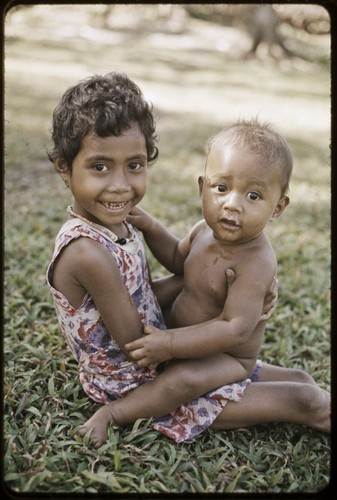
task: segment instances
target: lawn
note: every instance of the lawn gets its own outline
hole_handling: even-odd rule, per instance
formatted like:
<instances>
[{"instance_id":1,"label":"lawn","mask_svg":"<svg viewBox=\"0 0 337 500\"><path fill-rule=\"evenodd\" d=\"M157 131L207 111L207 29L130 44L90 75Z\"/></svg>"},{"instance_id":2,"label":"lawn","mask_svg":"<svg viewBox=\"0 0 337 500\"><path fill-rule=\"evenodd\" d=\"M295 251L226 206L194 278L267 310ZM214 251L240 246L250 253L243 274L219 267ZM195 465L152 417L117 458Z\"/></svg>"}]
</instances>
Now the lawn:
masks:
<instances>
[{"instance_id":1,"label":"lawn","mask_svg":"<svg viewBox=\"0 0 337 500\"><path fill-rule=\"evenodd\" d=\"M45 282L45 271L52 253L55 235L66 216L65 209L72 199L46 158L52 111L64 90L71 84L93 73L105 73L113 69L125 72L139 84L158 114L159 159L150 169L150 184L143 206L181 237L201 216L196 180L203 170L205 140L216 130L239 117L259 116L272 123L286 137L293 151L294 169L290 192L291 203L285 214L267 229L279 260L279 303L269 323L260 358L284 366L306 369L326 390L330 388L330 93L329 35L314 36L288 28L286 34L293 46L306 57L276 61L271 58L242 60L236 40L245 43L244 34L230 28L212 27L206 22L191 20L181 34L168 33L152 24L148 29L101 30L87 24L89 7L48 7L32 10L25 9L8 16L6 27L5 96L5 323L3 349L4 369L4 478L6 487L14 492L83 494L100 493L297 493L318 492L328 485L330 474L330 441L327 435L299 426L279 423L224 432L207 431L192 444L175 444L150 428L148 421L137 421L133 427L110 430L109 441L96 451L85 441L74 436L74 429L92 414L96 407L85 395L79 384L76 365L60 333L51 298ZM166 272L148 255L154 278Z\"/></svg>"}]
</instances>

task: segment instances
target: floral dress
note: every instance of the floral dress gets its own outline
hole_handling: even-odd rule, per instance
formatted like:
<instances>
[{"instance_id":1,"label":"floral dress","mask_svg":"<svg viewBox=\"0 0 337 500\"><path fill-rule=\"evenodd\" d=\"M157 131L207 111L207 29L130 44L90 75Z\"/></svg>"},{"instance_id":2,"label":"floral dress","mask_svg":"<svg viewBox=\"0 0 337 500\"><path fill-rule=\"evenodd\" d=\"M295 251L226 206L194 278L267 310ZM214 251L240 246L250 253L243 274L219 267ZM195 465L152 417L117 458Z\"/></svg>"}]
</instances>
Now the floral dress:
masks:
<instances>
[{"instance_id":1,"label":"floral dress","mask_svg":"<svg viewBox=\"0 0 337 500\"><path fill-rule=\"evenodd\" d=\"M94 401L101 404L107 404L116 399L121 398L140 385L154 379L159 372L140 367L128 359L108 332L91 296L87 294L78 310L69 303L65 296L53 287L53 269L55 261L63 249L72 241L80 237L90 238L105 246L116 261L123 282L126 286L144 324L150 324L163 330L165 326L160 308L151 287L147 262L143 245L138 232L131 225L127 225L133 236L133 244L118 245L103 233L78 219L71 219L64 224L56 237L54 253L47 271L47 281L52 294L60 327L69 346L79 365L79 378L85 392ZM159 431L177 442L190 441L212 424L228 401L240 402L245 388L249 382L258 376L260 364L258 363L252 378L241 382L223 386L178 408L168 415L153 420L152 426Z\"/></svg>"}]
</instances>

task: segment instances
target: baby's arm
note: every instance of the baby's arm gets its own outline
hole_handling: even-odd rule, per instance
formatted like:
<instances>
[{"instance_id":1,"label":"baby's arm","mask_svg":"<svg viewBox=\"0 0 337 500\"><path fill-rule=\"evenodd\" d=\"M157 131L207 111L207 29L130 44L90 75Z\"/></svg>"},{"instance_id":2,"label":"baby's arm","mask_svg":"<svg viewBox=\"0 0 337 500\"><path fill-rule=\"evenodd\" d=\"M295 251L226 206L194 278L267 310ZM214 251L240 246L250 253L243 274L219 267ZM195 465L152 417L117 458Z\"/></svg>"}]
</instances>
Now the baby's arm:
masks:
<instances>
[{"instance_id":1,"label":"baby's arm","mask_svg":"<svg viewBox=\"0 0 337 500\"><path fill-rule=\"evenodd\" d=\"M150 326L145 327L146 336L124 347L130 352L130 356L142 367L155 362L159 363L170 359L195 358L210 356L222 352L240 351L240 357L245 357L244 345L252 349L251 336L260 321L264 306L264 301L269 289L274 281L274 266L271 274L267 272L265 266L263 270L256 266L253 272L251 263L241 270L239 275L230 288L223 311L218 317L200 324L179 328L161 331ZM261 275L266 277L265 281L261 283Z\"/></svg>"}]
</instances>

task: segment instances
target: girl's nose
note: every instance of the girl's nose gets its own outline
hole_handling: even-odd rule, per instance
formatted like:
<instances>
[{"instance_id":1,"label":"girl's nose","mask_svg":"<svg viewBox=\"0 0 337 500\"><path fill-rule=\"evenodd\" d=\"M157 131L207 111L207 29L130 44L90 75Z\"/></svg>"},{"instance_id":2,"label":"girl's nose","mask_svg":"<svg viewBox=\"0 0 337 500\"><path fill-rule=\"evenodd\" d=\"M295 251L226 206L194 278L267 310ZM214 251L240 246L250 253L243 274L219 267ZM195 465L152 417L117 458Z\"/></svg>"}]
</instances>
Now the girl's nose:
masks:
<instances>
[{"instance_id":1,"label":"girl's nose","mask_svg":"<svg viewBox=\"0 0 337 500\"><path fill-rule=\"evenodd\" d=\"M128 178L125 172L122 169L117 171L111 172L111 174L109 178L109 183L106 189L112 192L126 192L130 190L130 184L128 180Z\"/></svg>"}]
</instances>

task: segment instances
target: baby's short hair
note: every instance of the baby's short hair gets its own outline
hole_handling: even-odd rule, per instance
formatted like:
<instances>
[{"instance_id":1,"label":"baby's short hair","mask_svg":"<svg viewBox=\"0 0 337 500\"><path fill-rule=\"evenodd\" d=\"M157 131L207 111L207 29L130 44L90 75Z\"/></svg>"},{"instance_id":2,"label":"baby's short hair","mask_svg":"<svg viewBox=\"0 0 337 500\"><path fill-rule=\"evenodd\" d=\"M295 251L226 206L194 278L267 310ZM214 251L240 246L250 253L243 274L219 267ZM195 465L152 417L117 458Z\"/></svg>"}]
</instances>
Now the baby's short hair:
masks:
<instances>
[{"instance_id":1,"label":"baby's short hair","mask_svg":"<svg viewBox=\"0 0 337 500\"><path fill-rule=\"evenodd\" d=\"M271 163L276 164L282 169L281 186L283 195L288 189L292 171L293 163L291 151L285 139L275 131L272 128L268 123L261 123L256 119L250 120L240 120L233 124L224 128L218 133L211 137L206 144L206 154L208 155L213 147L225 147L228 145L244 149L252 153L259 155L264 159Z\"/></svg>"},{"instance_id":2,"label":"baby's short hair","mask_svg":"<svg viewBox=\"0 0 337 500\"><path fill-rule=\"evenodd\" d=\"M95 75L88 78L67 89L53 113L52 138L55 147L48 153L49 159L53 162L58 159L63 161L68 169L71 170L73 161L80 149L83 138L92 132L101 137L106 137L111 135L118 136L129 129L135 121L144 135L147 149L148 161L154 160L158 155L158 150L155 144L156 139L155 132L155 123L151 107L145 100L139 87L123 73L112 72L105 75Z\"/></svg>"}]
</instances>

